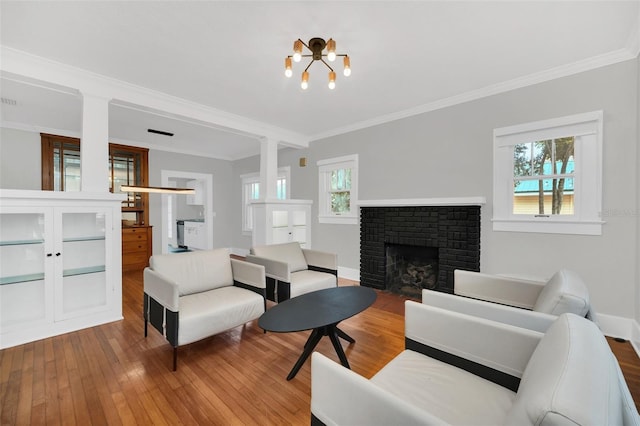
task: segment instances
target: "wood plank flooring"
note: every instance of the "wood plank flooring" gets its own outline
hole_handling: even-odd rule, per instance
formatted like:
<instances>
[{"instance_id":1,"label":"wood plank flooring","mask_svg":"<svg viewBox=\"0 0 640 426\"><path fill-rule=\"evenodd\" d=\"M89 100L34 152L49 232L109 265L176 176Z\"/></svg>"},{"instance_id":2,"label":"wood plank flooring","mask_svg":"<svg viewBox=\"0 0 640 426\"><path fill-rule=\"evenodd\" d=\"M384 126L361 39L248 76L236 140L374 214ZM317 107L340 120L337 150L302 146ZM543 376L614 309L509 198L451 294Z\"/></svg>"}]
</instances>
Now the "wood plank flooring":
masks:
<instances>
[{"instance_id":1,"label":"wood plank flooring","mask_svg":"<svg viewBox=\"0 0 640 426\"><path fill-rule=\"evenodd\" d=\"M143 335L141 272L132 272L123 276L123 302L124 320L7 349L0 351L0 424L5 425L150 425L202 424L213 425L258 425L310 424L310 364L308 360L293 380L286 382L286 376L299 355L309 332L281 334L273 333L263 334L256 321L197 343L179 349L178 372L171 372L172 349L152 327L146 340ZM354 372L369 378L403 349L403 329L404 297L380 292L374 306L340 324L342 329L356 339L356 343L344 348ZM640 361L628 342L609 341L619 360L637 404L640 400ZM317 350L337 361L337 356L328 338L318 344ZM341 280L341 285L352 285L357 283Z\"/></svg>"}]
</instances>

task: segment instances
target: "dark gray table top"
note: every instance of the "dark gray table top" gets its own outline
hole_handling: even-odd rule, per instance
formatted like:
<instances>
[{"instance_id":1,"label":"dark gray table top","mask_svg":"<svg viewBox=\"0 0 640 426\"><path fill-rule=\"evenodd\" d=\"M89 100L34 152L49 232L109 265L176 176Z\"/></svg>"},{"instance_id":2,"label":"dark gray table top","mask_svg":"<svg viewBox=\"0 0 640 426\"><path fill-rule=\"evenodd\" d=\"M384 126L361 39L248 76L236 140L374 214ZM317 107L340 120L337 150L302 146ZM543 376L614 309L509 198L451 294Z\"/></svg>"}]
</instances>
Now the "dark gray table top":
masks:
<instances>
[{"instance_id":1,"label":"dark gray table top","mask_svg":"<svg viewBox=\"0 0 640 426\"><path fill-rule=\"evenodd\" d=\"M374 290L368 287L354 286L345 286L320 290L308 293L292 298L270 308L260 317L258 322L259 326L265 330L275 332L293 332L307 330L334 324L353 316L370 306L375 300L377 296Z\"/></svg>"}]
</instances>

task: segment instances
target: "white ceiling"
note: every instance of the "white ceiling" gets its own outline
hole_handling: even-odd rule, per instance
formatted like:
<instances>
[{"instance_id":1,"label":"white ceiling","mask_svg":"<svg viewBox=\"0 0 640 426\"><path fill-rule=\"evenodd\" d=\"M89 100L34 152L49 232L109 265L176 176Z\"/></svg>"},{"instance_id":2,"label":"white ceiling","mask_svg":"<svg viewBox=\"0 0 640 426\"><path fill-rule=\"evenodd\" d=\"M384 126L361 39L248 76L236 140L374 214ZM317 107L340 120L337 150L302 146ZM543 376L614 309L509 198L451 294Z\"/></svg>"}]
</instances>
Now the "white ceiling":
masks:
<instances>
[{"instance_id":1,"label":"white ceiling","mask_svg":"<svg viewBox=\"0 0 640 426\"><path fill-rule=\"evenodd\" d=\"M328 1L71 1L0 1L0 40L6 56L7 49L41 57L183 100L194 110L200 108L245 120L257 128L263 125L306 142L494 93L634 57L639 52L639 1ZM241 158L259 153L258 132L248 132L244 126L219 126L215 120L196 119L116 99L110 107L110 137L115 141L227 159ZM3 67L0 95L16 101L15 105L1 103L2 125L80 134L82 101L76 89L38 83L9 72ZM284 61L298 36L306 42L315 36L336 39L338 53L350 54L353 73L349 78L342 77L342 64L336 61L337 87L332 91L327 88L327 69L319 62L310 66L310 89L300 90L300 75L307 63L294 64L294 78L288 79L283 75ZM148 133L147 127L176 133L173 139Z\"/></svg>"}]
</instances>

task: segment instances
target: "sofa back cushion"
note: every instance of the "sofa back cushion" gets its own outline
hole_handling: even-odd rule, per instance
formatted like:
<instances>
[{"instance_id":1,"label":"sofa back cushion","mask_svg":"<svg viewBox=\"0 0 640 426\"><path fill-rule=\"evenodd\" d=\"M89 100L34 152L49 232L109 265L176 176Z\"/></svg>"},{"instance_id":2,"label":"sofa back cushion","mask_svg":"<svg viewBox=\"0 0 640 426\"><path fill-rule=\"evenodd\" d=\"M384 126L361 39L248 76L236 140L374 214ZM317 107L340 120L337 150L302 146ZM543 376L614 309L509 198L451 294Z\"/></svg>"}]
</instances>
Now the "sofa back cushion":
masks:
<instances>
[{"instance_id":1,"label":"sofa back cushion","mask_svg":"<svg viewBox=\"0 0 640 426\"><path fill-rule=\"evenodd\" d=\"M533 307L534 311L555 315L560 315L564 313L572 313L584 317L589 310L590 304L588 290L580 277L575 272L563 269L554 274L541 291Z\"/></svg>"},{"instance_id":2,"label":"sofa back cushion","mask_svg":"<svg viewBox=\"0 0 640 426\"><path fill-rule=\"evenodd\" d=\"M209 250L151 256L150 266L153 270L178 283L180 296L206 291L221 287L233 285L233 275L228 249Z\"/></svg>"},{"instance_id":3,"label":"sofa back cushion","mask_svg":"<svg viewBox=\"0 0 640 426\"><path fill-rule=\"evenodd\" d=\"M589 425L626 424L623 420L632 418L633 414L624 403L624 388L628 391L625 384L620 382L617 363L603 335L594 323L573 314L564 314L557 319L547 331L534 351L530 360L526 367L514 402L507 416L505 424L522 425Z\"/></svg>"},{"instance_id":4,"label":"sofa back cushion","mask_svg":"<svg viewBox=\"0 0 640 426\"><path fill-rule=\"evenodd\" d=\"M251 249L251 253L257 256L288 263L290 272L294 272L308 269L308 266L302 250L298 242L293 242L289 243L277 244L270 245L256 246Z\"/></svg>"}]
</instances>

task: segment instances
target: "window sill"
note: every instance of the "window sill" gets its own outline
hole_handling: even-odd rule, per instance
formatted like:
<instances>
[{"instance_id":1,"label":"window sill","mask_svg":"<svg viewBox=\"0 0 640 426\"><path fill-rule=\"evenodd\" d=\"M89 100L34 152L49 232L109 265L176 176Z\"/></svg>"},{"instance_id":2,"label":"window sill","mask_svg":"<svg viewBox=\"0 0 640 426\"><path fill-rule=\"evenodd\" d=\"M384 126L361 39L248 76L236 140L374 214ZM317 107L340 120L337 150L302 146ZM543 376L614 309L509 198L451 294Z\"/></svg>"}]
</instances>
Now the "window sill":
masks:
<instances>
[{"instance_id":1,"label":"window sill","mask_svg":"<svg viewBox=\"0 0 640 426\"><path fill-rule=\"evenodd\" d=\"M517 232L545 233L560 234L593 235L602 235L602 225L606 222L600 221L573 221L545 219L538 220L522 219L492 219L494 231Z\"/></svg>"},{"instance_id":2,"label":"window sill","mask_svg":"<svg viewBox=\"0 0 640 426\"><path fill-rule=\"evenodd\" d=\"M336 224L358 224L358 217L354 216L318 216L319 223Z\"/></svg>"}]
</instances>

